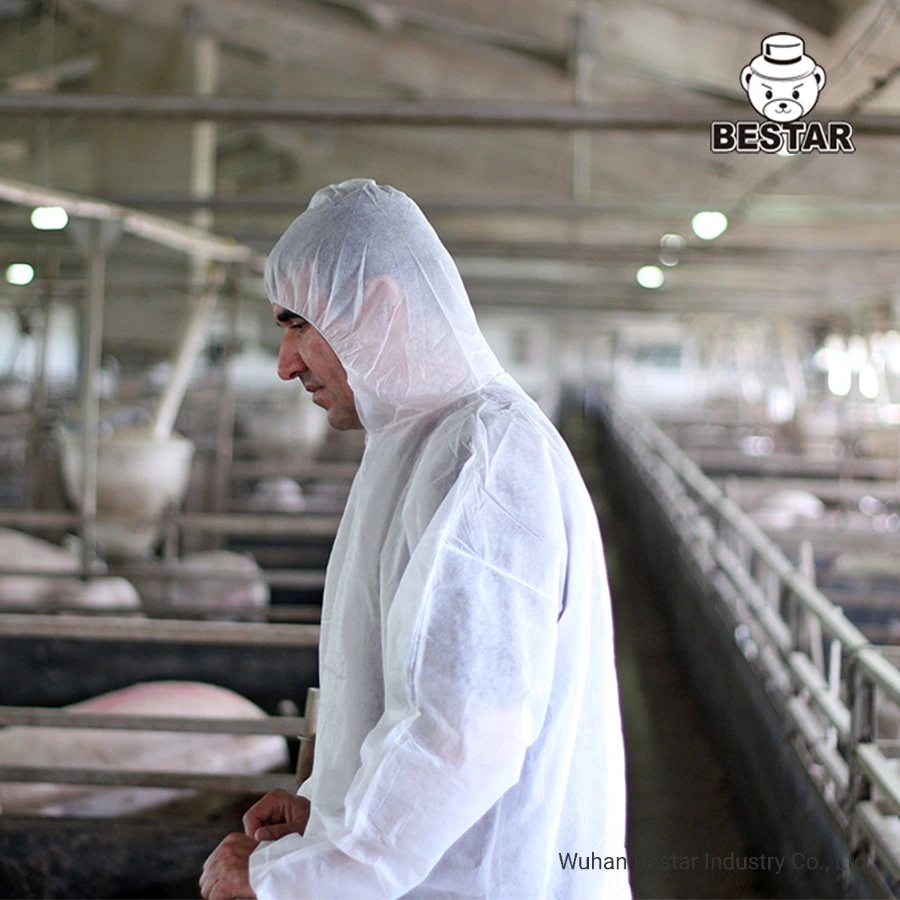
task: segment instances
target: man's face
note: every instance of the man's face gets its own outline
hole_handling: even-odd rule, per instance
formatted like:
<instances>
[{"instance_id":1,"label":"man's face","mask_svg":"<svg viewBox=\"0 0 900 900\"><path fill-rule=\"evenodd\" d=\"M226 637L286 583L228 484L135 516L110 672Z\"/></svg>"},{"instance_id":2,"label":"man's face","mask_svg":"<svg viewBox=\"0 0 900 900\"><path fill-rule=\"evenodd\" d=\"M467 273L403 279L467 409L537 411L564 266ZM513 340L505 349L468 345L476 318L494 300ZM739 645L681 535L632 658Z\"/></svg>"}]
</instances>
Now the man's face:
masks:
<instances>
[{"instance_id":1,"label":"man's face","mask_svg":"<svg viewBox=\"0 0 900 900\"><path fill-rule=\"evenodd\" d=\"M283 331L283 335L278 362L278 375L283 380L300 379L307 391L313 394L313 402L327 410L329 425L338 430L353 430L363 428L356 410L353 393L348 384L346 372L333 350L319 332L301 316L276 305L273 309L276 321Z\"/></svg>"}]
</instances>

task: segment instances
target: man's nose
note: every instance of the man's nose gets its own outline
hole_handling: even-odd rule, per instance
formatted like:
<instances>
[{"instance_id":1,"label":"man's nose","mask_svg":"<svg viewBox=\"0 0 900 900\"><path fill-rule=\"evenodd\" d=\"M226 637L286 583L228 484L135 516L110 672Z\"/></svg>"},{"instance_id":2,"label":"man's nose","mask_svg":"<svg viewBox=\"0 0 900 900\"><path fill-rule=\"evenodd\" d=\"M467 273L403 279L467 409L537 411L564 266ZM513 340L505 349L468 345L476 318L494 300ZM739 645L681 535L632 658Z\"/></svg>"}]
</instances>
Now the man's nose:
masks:
<instances>
[{"instance_id":1,"label":"man's nose","mask_svg":"<svg viewBox=\"0 0 900 900\"><path fill-rule=\"evenodd\" d=\"M277 371L279 378L286 381L298 378L307 368L305 361L289 339L290 335L286 331L282 340L278 360Z\"/></svg>"}]
</instances>

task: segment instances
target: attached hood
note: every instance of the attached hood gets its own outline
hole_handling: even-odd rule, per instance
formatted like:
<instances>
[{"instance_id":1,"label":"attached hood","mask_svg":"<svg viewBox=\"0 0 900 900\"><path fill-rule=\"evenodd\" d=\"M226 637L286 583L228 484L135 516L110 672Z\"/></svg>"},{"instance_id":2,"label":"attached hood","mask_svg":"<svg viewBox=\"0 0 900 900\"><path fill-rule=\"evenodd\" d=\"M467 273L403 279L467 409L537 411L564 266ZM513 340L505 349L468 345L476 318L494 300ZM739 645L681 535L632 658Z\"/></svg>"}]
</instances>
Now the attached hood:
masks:
<instances>
[{"instance_id":1,"label":"attached hood","mask_svg":"<svg viewBox=\"0 0 900 900\"><path fill-rule=\"evenodd\" d=\"M264 278L269 301L306 318L326 339L345 368L361 422L370 433L445 406L482 387L504 371L480 331L456 265L418 206L401 191L362 178L322 188L313 196L307 209L292 223L270 253Z\"/></svg>"}]
</instances>

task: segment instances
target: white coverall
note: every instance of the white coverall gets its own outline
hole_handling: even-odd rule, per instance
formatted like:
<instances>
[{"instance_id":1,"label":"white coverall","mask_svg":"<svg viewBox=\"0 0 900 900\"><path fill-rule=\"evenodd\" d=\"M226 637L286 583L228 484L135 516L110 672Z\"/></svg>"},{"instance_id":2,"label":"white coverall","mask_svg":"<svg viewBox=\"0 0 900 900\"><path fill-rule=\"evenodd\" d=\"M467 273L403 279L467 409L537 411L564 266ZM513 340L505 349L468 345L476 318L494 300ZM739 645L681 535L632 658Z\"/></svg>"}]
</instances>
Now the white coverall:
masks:
<instances>
[{"instance_id":1,"label":"white coverall","mask_svg":"<svg viewBox=\"0 0 900 900\"><path fill-rule=\"evenodd\" d=\"M326 576L320 648L320 708L313 774L299 791L312 802L307 832L260 845L250 857L250 882L259 899L400 897L630 898L625 864L625 776L610 604L599 531L589 496L563 439L535 404L504 371L481 335L456 266L421 211L404 193L366 180L354 180L320 190L275 246L265 274L269 300L306 318L327 340L346 369L366 435L365 451L338 532ZM569 853L617 858L618 869L564 870L559 856Z\"/></svg>"}]
</instances>

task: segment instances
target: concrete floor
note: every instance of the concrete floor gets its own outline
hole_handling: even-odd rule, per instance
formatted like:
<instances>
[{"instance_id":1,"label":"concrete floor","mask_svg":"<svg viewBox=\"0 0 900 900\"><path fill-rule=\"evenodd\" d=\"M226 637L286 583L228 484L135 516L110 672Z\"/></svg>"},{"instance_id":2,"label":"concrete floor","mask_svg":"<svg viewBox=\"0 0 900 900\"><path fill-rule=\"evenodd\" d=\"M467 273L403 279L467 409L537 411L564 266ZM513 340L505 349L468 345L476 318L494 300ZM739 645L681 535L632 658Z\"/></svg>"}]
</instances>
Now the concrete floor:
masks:
<instances>
[{"instance_id":1,"label":"concrete floor","mask_svg":"<svg viewBox=\"0 0 900 900\"><path fill-rule=\"evenodd\" d=\"M690 694L660 606L642 575L642 566L653 562L644 558L620 511L611 505L599 467L582 452L580 462L595 501L602 530L613 597L618 665L628 771L628 847L631 882L635 898L763 898L772 895L757 873L736 869L736 860L753 854L734 812L731 788L712 746L708 730Z\"/></svg>"}]
</instances>

